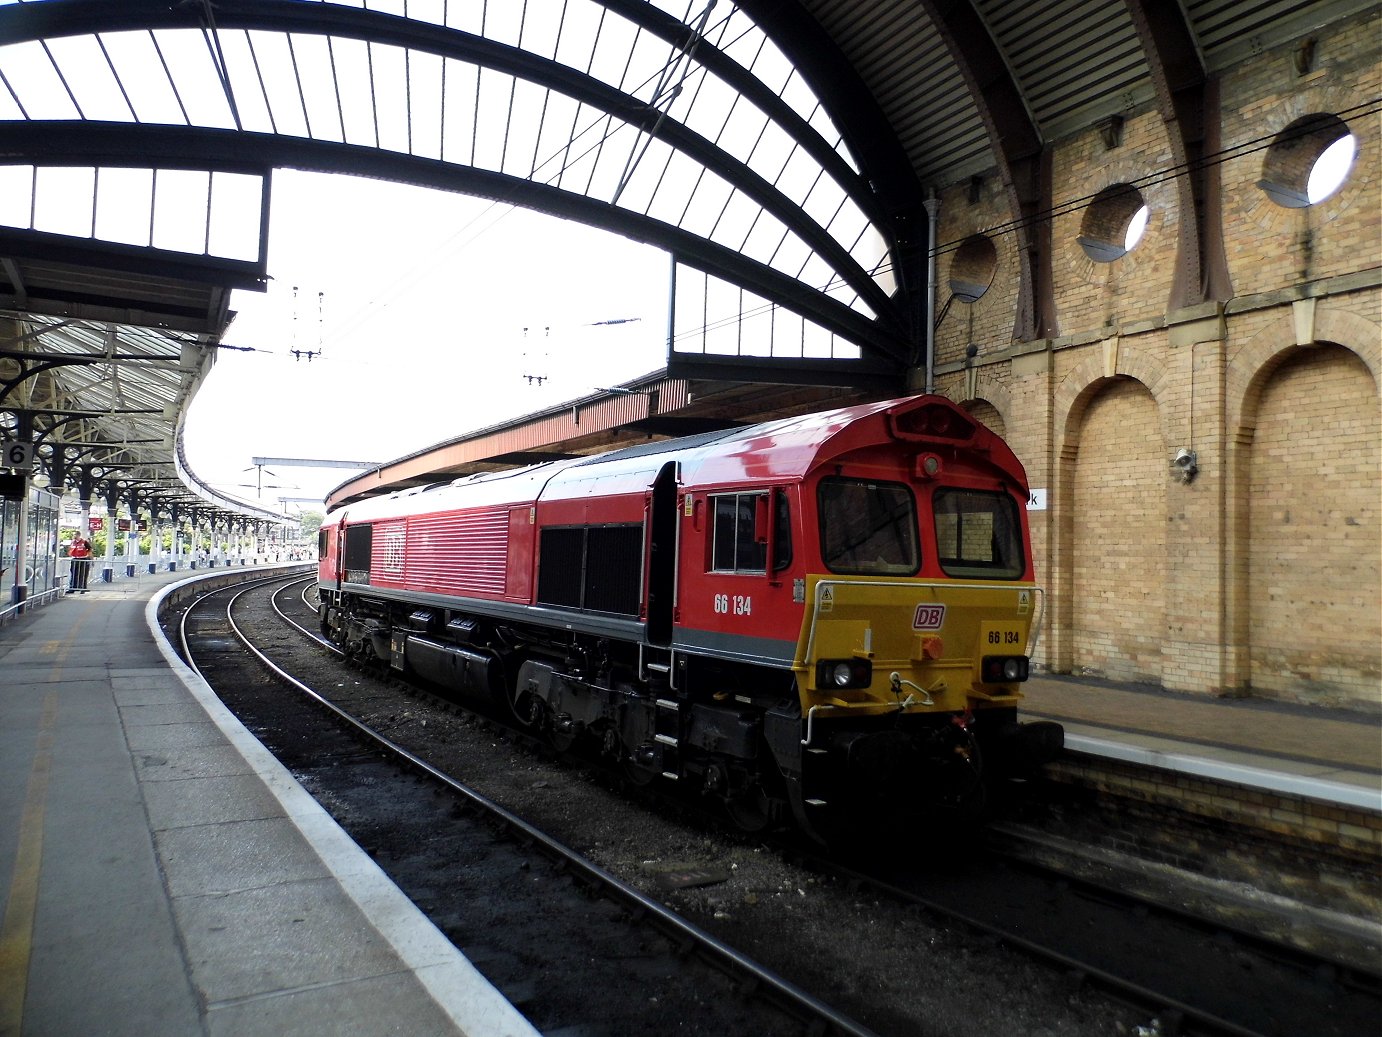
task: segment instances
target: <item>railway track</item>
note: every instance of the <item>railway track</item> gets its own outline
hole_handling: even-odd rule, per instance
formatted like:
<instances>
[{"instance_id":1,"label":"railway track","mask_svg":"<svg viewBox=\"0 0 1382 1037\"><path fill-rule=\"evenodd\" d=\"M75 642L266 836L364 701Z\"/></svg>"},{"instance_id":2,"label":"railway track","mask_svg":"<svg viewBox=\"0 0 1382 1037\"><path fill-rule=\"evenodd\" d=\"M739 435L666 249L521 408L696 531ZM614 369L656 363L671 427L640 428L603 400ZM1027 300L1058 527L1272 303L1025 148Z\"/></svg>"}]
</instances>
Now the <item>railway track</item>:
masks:
<instances>
[{"instance_id":1,"label":"railway track","mask_svg":"<svg viewBox=\"0 0 1382 1037\"><path fill-rule=\"evenodd\" d=\"M407 890L428 914L436 914L446 886L443 930L539 1028L595 1033L656 1032L668 1012L695 1011L679 1018L675 1032L690 1034L807 1034L874 1037L872 1032L710 935L550 836L331 703L327 697L274 663L235 619L236 603L265 590L254 586L214 591L197 600L182 616L180 638L185 656L257 735L288 734L301 745L296 752L284 737L273 749L334 812L344 813L347 831L366 832L363 843L376 858L396 858L410 841L432 841L421 870L450 867L447 877L436 876L431 891ZM405 831L385 833L366 812L380 781L389 782L387 829L406 817ZM268 679L245 678L247 666L261 666ZM413 787L395 795L392 790L408 784L399 771L414 777ZM300 694L287 700L276 692L285 685ZM522 931L541 943L511 940ZM467 926L466 905L480 908ZM432 838L440 828L450 829L445 839Z\"/></svg>"},{"instance_id":2,"label":"railway track","mask_svg":"<svg viewBox=\"0 0 1382 1037\"><path fill-rule=\"evenodd\" d=\"M962 866L845 869L835 861L803 860L803 865L826 879L816 888L846 898L871 897L908 920L919 915L967 933L981 944L1013 949L1049 970L1056 985L1079 993L1095 991L1132 1007L1127 1017L1148 1020L1143 1032L1200 1034L1267 1035L1305 1033L1346 1037L1369 1032L1379 1006L1379 977L1335 961L1292 950L1215 922L1209 929L1188 912L1172 912L1120 891L983 854L962 857ZM968 1032L963 1025L910 1028L907 1015L860 1003L858 991L845 990L837 1002L884 1033ZM667 897L695 910L710 904L704 924L722 937L772 961L771 949L751 938L741 942L736 920L716 903L685 892ZM294 608L308 637L315 622L310 603L299 599ZM827 989L829 981L807 966L799 985L812 990ZM455 705L438 700L439 708L452 711ZM640 912L636 901L620 910ZM570 876L581 868L559 865ZM677 944L677 935L662 937Z\"/></svg>"},{"instance_id":3,"label":"railway track","mask_svg":"<svg viewBox=\"0 0 1382 1037\"><path fill-rule=\"evenodd\" d=\"M834 877L851 889L886 896L904 908L924 911L1021 951L1065 973L1073 984L1089 986L1155 1015L1161 1034L1231 1035L1238 1037L1309 1034L1313 1037L1353 1037L1371 1032L1382 1008L1382 974L1304 950L1178 907L1132 894L1112 884L1073 876L1068 871L1014 856L983 852L968 862L962 876L950 871L846 867L834 860L813 857L808 865ZM981 887L1002 892L993 899L975 895Z\"/></svg>"}]
</instances>

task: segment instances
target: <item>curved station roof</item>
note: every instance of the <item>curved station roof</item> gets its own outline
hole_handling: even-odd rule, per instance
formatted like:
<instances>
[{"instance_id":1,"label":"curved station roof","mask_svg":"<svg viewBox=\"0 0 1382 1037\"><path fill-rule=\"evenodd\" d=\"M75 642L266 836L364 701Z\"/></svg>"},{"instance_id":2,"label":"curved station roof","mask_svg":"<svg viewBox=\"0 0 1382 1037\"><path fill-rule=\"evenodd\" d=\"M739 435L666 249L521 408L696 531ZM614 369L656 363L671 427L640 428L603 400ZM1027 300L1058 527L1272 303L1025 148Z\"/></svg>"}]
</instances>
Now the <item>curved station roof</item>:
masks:
<instances>
[{"instance_id":1,"label":"curved station roof","mask_svg":"<svg viewBox=\"0 0 1382 1037\"><path fill-rule=\"evenodd\" d=\"M1193 212L1213 146L1206 125L1215 74L1254 52L1306 38L1312 30L1372 9L1366 0L1049 0L744 0L736 4L663 0L476 0L184 0L31 0L0 4L0 425L4 438L36 442L40 468L56 483L120 480L150 501L263 518L270 514L201 486L180 457L182 418L213 362L230 319L230 291L265 289L273 171L285 168L351 173L489 197L602 227L664 249L675 259L674 318L666 372L401 459L338 488L337 502L439 475L601 449L636 436L669 435L819 406L825 400L903 395L926 364L931 307L928 199L944 189L996 179L1007 196L1024 271L1015 337L1042 335L1048 315L1035 265L1055 201L1049 142L1097 126L1115 134L1128 112L1158 107L1171 133L1178 191Z\"/></svg>"}]
</instances>

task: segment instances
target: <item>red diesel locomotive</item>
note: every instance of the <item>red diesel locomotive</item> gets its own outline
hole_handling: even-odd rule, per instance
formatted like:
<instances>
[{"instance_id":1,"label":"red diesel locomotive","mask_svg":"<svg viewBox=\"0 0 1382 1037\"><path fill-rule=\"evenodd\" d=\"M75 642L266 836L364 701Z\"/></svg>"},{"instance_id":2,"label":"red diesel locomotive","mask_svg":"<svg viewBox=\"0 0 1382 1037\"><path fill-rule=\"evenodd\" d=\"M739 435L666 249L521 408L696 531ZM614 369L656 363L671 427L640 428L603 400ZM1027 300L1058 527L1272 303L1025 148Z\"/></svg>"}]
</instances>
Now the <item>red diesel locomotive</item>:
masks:
<instances>
[{"instance_id":1,"label":"red diesel locomotive","mask_svg":"<svg viewBox=\"0 0 1382 1037\"><path fill-rule=\"evenodd\" d=\"M815 835L833 831L841 818L888 818L900 822L980 812L990 783L1049 761L1063 744L1059 724L1016 722L1036 598L1026 517L1027 480L1020 462L1000 438L943 397L923 396L846 408L400 491L331 512L320 531L319 587L322 629L348 652L461 692L491 696L562 749L582 737L620 763L635 782L674 779L718 798L740 826L753 829L790 816Z\"/></svg>"}]
</instances>

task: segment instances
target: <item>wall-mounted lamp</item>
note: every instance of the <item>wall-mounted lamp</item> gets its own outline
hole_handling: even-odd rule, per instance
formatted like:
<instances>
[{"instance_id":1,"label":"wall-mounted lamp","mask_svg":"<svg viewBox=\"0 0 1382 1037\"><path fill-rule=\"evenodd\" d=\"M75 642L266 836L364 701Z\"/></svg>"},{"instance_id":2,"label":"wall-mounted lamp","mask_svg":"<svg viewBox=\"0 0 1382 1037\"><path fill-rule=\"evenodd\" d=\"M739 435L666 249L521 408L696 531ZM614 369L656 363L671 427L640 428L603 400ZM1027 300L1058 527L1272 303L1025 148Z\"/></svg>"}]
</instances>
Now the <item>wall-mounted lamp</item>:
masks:
<instances>
[{"instance_id":1,"label":"wall-mounted lamp","mask_svg":"<svg viewBox=\"0 0 1382 1037\"><path fill-rule=\"evenodd\" d=\"M1317 40L1313 37L1307 37L1299 42L1292 52L1292 65L1297 76L1303 76L1309 74L1314 69Z\"/></svg>"},{"instance_id":2,"label":"wall-mounted lamp","mask_svg":"<svg viewBox=\"0 0 1382 1037\"><path fill-rule=\"evenodd\" d=\"M1102 120L1096 125L1102 142L1106 150L1113 150L1122 144L1124 120L1120 114L1114 114Z\"/></svg>"},{"instance_id":3,"label":"wall-mounted lamp","mask_svg":"<svg viewBox=\"0 0 1382 1037\"><path fill-rule=\"evenodd\" d=\"M1186 448L1180 448L1170 466L1171 473L1182 483L1187 484L1194 479L1198 471L1197 452Z\"/></svg>"}]
</instances>

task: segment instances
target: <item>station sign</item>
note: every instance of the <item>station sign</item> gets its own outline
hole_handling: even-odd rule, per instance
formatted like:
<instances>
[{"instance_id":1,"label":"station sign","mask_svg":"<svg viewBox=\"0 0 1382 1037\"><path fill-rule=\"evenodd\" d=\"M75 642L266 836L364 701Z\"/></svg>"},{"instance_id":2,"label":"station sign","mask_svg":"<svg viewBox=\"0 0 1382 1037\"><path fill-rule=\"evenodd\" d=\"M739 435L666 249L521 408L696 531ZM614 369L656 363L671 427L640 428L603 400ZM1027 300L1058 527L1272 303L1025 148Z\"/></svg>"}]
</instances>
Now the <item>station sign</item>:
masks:
<instances>
[{"instance_id":1,"label":"station sign","mask_svg":"<svg viewBox=\"0 0 1382 1037\"><path fill-rule=\"evenodd\" d=\"M121 518L117 520L116 526L118 531L123 532L127 532L131 530L131 520L127 518Z\"/></svg>"},{"instance_id":2,"label":"station sign","mask_svg":"<svg viewBox=\"0 0 1382 1037\"><path fill-rule=\"evenodd\" d=\"M92 531L104 528L104 518L100 516L91 516L88 521L89 527Z\"/></svg>"},{"instance_id":3,"label":"station sign","mask_svg":"<svg viewBox=\"0 0 1382 1037\"><path fill-rule=\"evenodd\" d=\"M0 444L0 457L4 457L0 463L0 467L26 470L32 468L33 462L33 443L10 440L2 440Z\"/></svg>"}]
</instances>

